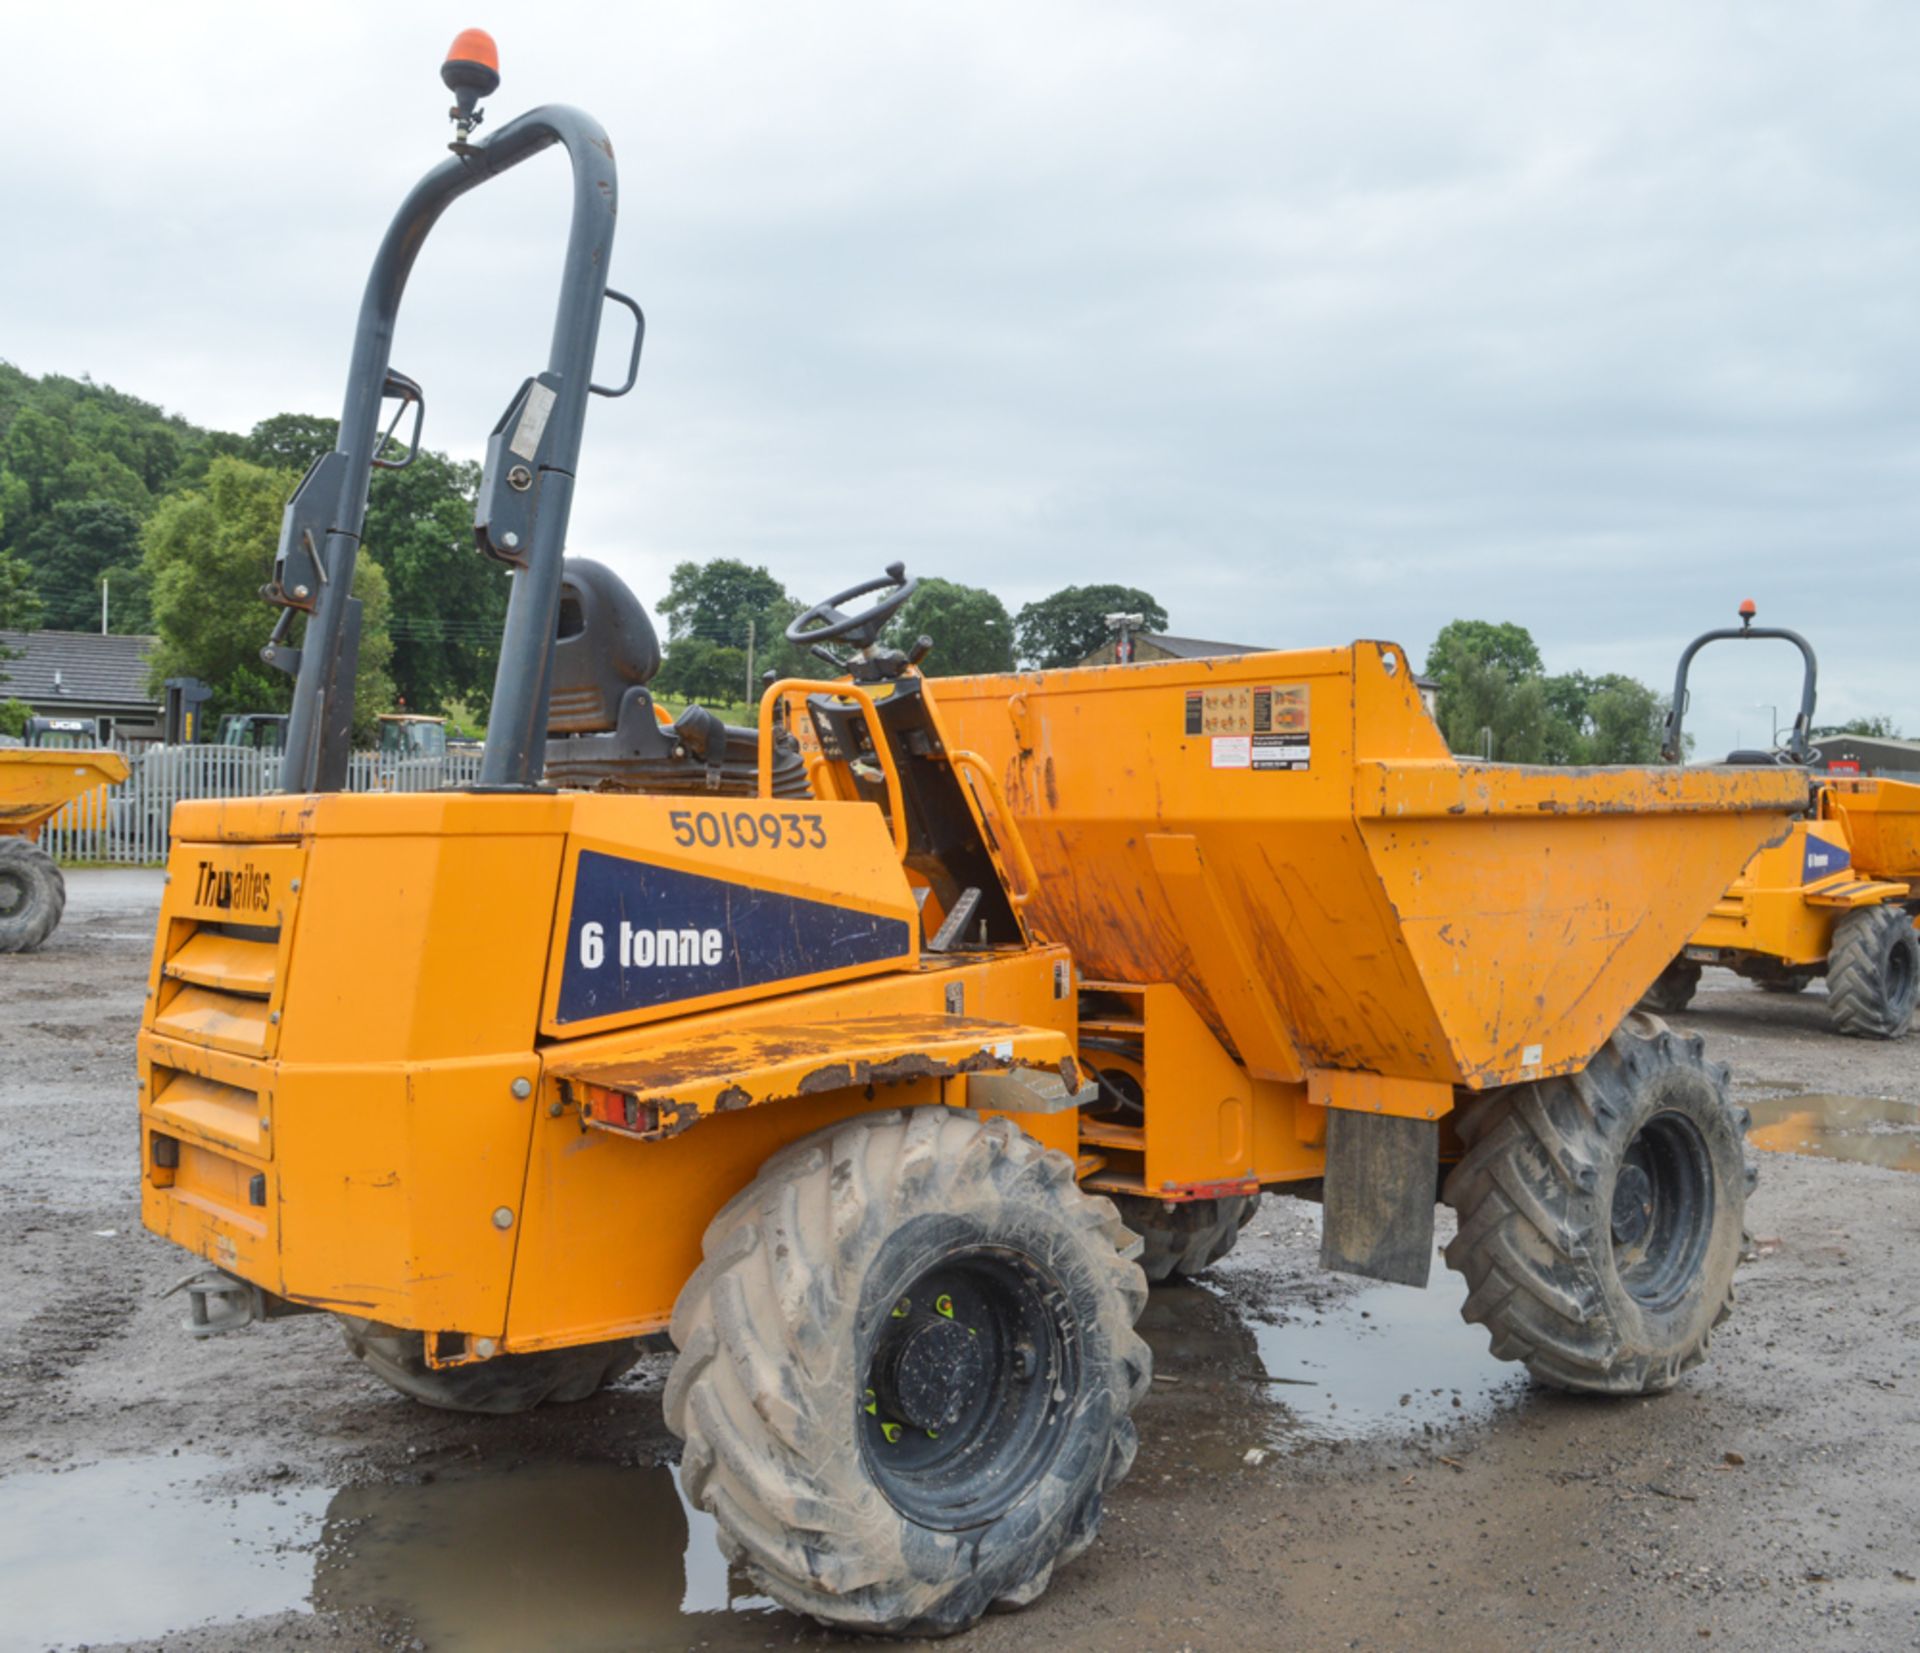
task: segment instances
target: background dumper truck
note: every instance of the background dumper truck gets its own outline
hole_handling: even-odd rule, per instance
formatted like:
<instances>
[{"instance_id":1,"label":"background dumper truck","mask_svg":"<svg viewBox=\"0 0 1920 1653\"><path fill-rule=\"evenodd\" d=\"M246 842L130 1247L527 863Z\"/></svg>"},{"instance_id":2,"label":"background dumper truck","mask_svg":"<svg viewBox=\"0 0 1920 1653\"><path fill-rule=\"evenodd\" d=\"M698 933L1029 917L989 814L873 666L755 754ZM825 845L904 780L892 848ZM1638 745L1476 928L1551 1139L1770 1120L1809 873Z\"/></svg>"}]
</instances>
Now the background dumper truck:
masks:
<instances>
[{"instance_id":1,"label":"background dumper truck","mask_svg":"<svg viewBox=\"0 0 1920 1653\"><path fill-rule=\"evenodd\" d=\"M617 188L611 144L587 115L549 106L476 139L477 101L498 83L492 41L470 32L447 64L458 138L396 216L367 283L340 436L290 501L272 595L306 622L298 649L281 796L180 805L138 1051L143 1221L213 1265L188 1290L198 1330L323 1311L376 1373L427 1403L497 1412L592 1394L664 1328L678 1351L664 1396L689 1498L715 1516L726 1551L783 1605L853 1630L941 1633L1034 1598L1097 1535L1105 1494L1130 1468L1152 1358L1137 1331L1146 1247L1196 1267L1190 1232L1271 1188L1325 1199L1328 1262L1391 1280L1424 1278L1440 1181L1462 1220L1450 1252L1498 1354L1565 1388L1639 1393L1666 1388L1699 1359L1728 1308L1746 1190L1741 1120L1698 1045L1630 1012L1738 869L1806 803L1803 783L1780 770L1545 771L1460 765L1448 755L1393 644L936 684L878 638L914 588L900 565L813 608L788 633L834 661L836 681L773 684L751 730L692 707L668 723L648 691L661 653L644 609L604 567L562 556L599 321L609 298L635 317L624 394L639 366L638 306L607 289ZM340 792L351 707L354 561L387 400L419 399L386 358L407 271L425 231L458 196L554 144L571 160L575 202L550 359L514 389L489 445L476 522L479 549L514 568L480 785L431 795Z\"/></svg>"},{"instance_id":2,"label":"background dumper truck","mask_svg":"<svg viewBox=\"0 0 1920 1653\"><path fill-rule=\"evenodd\" d=\"M126 761L112 750L86 750L58 742L36 744L0 750L0 953L27 951L41 946L59 924L65 908L65 882L57 864L35 841L41 827L70 802L113 783L127 778Z\"/></svg>"},{"instance_id":3,"label":"background dumper truck","mask_svg":"<svg viewBox=\"0 0 1920 1653\"><path fill-rule=\"evenodd\" d=\"M1793 995L1824 976L1830 1020L1836 1032L1892 1040L1909 1031L1920 989L1920 784L1889 778L1822 774L1813 734L1818 662L1809 641L1793 630L1755 626L1756 605L1749 599L1740 605L1740 627L1705 632L1683 651L1667 721L1665 756L1677 764L1684 757L1689 670L1698 651L1712 642L1782 641L1798 649L1804 665L1800 706L1783 745L1729 754L1728 765L1785 765L1804 777L1808 803L1786 838L1755 855L1653 985L1644 1002L1655 1012L1679 1011L1690 1003L1706 964L1729 967L1768 993Z\"/></svg>"}]
</instances>

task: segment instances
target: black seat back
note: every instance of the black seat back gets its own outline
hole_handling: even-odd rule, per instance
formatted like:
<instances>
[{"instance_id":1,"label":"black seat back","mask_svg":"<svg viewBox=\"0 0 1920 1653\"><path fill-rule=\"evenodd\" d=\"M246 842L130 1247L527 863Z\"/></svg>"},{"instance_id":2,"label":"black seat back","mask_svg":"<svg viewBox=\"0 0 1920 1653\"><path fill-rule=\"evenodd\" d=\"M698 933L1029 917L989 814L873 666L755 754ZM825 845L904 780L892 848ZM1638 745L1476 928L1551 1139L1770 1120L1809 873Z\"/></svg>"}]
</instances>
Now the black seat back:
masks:
<instances>
[{"instance_id":1,"label":"black seat back","mask_svg":"<svg viewBox=\"0 0 1920 1653\"><path fill-rule=\"evenodd\" d=\"M643 605L616 573L598 562L570 556L564 560L548 722L550 735L611 731L618 725L621 703L630 687L646 685L660 670L662 654L655 630Z\"/></svg>"}]
</instances>

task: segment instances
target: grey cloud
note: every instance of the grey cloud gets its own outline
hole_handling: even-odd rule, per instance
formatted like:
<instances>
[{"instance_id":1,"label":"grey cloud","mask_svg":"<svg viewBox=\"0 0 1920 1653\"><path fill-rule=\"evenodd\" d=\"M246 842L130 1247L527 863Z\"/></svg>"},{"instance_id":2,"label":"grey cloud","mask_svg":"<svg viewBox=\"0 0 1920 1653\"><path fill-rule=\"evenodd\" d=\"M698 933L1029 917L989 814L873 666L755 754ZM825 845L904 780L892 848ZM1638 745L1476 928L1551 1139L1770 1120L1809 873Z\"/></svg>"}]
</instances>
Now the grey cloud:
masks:
<instances>
[{"instance_id":1,"label":"grey cloud","mask_svg":"<svg viewBox=\"0 0 1920 1653\"><path fill-rule=\"evenodd\" d=\"M1154 589L1184 631L1290 645L1396 635L1416 653L1456 614L1523 621L1556 668L1625 669L1663 687L1681 643L1750 595L1822 647L1827 714L1886 711L1920 727L1906 626L1916 511L1916 109L1908 88L1920 19L1895 5L1426 6L497 7L506 78L494 119L550 96L596 110L620 151L624 204L614 277L649 309L648 361L634 398L594 409L574 537L657 597L675 559L725 553L763 559L796 591L825 591L893 557L1027 599L1068 581L1119 578ZM0 265L0 353L35 371L87 371L205 421L240 428L280 408L333 409L364 265L394 203L443 142L439 23L355 5L312 16L229 7L33 12L10 22L13 120L57 137L5 162L10 254ZM396 360L428 383L434 442L472 455L518 377L542 358L565 202L546 160L457 208L422 257ZM1742 657L1697 696L1703 744L1749 743L1791 679Z\"/></svg>"}]
</instances>

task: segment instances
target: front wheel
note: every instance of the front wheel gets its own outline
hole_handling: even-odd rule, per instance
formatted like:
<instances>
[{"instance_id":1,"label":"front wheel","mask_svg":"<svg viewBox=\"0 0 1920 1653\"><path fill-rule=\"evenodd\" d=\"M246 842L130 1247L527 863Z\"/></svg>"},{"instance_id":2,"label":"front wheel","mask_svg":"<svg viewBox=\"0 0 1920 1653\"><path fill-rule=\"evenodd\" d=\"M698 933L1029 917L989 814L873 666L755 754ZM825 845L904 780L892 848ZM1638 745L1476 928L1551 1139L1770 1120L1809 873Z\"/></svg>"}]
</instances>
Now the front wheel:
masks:
<instances>
[{"instance_id":1,"label":"front wheel","mask_svg":"<svg viewBox=\"0 0 1920 1653\"><path fill-rule=\"evenodd\" d=\"M505 1354L470 1364L436 1367L427 1362L423 1334L363 1318L339 1317L347 1349L390 1387L421 1403L444 1410L501 1415L520 1413L546 1403L568 1403L586 1399L630 1369L644 1352L638 1338L519 1354Z\"/></svg>"},{"instance_id":2,"label":"front wheel","mask_svg":"<svg viewBox=\"0 0 1920 1653\"><path fill-rule=\"evenodd\" d=\"M1665 969L1639 1001L1645 1009L1660 1014L1670 1014L1685 1010L1692 1000L1701 981L1702 969L1700 964L1682 957L1675 960Z\"/></svg>"},{"instance_id":3,"label":"front wheel","mask_svg":"<svg viewBox=\"0 0 1920 1653\"><path fill-rule=\"evenodd\" d=\"M1726 1101L1726 1068L1705 1062L1699 1038L1677 1036L1656 1018L1635 1015L1580 1074L1511 1087L1472 1106L1458 1122L1466 1153L1447 1178L1443 1198L1458 1211L1459 1229L1445 1257L1470 1283L1464 1318L1488 1327L1495 1357L1523 1362L1538 1381L1567 1390L1642 1394L1666 1389L1705 1358L1713 1329L1730 1313L1748 1183L1743 1143L1746 1115Z\"/></svg>"},{"instance_id":4,"label":"front wheel","mask_svg":"<svg viewBox=\"0 0 1920 1653\"><path fill-rule=\"evenodd\" d=\"M1910 1028L1920 990L1920 941L1903 906L1888 904L1848 912L1837 923L1828 962L1827 985L1830 1018L1837 1031L1851 1036L1885 1039L1901 1038Z\"/></svg>"},{"instance_id":5,"label":"front wheel","mask_svg":"<svg viewBox=\"0 0 1920 1653\"><path fill-rule=\"evenodd\" d=\"M1150 1284L1197 1275L1234 1250L1241 1231L1260 1208L1261 1195L1252 1195L1173 1203L1128 1194L1114 1197L1125 1225L1143 1238L1141 1266Z\"/></svg>"},{"instance_id":6,"label":"front wheel","mask_svg":"<svg viewBox=\"0 0 1920 1653\"><path fill-rule=\"evenodd\" d=\"M782 1605L848 1631L922 1635L961 1631L991 1608L1026 1605L1095 1537L1105 1494L1130 1468L1137 1442L1131 1412L1151 1381L1151 1354L1132 1328L1146 1298L1134 1239L1110 1202L1079 1190L1071 1161L999 1120L937 1105L843 1121L782 1150L710 1224L704 1258L677 1302L671 1333L680 1353L664 1394L666 1422L684 1441L683 1484L690 1499L718 1519L724 1550Z\"/></svg>"},{"instance_id":7,"label":"front wheel","mask_svg":"<svg viewBox=\"0 0 1920 1653\"><path fill-rule=\"evenodd\" d=\"M22 837L0 837L0 953L29 951L42 945L61 921L65 901L65 882L54 859L35 844Z\"/></svg>"}]
</instances>

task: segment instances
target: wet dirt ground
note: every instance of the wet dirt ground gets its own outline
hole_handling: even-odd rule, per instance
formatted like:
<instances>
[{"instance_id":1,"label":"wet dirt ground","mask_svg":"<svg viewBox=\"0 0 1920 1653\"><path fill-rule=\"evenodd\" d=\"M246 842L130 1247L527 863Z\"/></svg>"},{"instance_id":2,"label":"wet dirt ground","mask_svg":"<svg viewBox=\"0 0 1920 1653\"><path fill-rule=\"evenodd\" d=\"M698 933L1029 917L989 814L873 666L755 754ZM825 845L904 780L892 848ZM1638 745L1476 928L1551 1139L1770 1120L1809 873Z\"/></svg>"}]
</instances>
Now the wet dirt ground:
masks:
<instances>
[{"instance_id":1,"label":"wet dirt ground","mask_svg":"<svg viewBox=\"0 0 1920 1653\"><path fill-rule=\"evenodd\" d=\"M1270 1199L1238 1251L1202 1283L1155 1292L1142 1325L1158 1360L1136 1470L1112 1499L1101 1541L1034 1606L946 1645L970 1653L1048 1645L1057 1649L1920 1648L1920 1177L1920 1049L1829 1036L1820 991L1780 1000L1711 971L1686 1025L1729 1063L1769 1152L1748 1214L1756 1252L1708 1366L1661 1399L1604 1402L1536 1391L1457 1318L1460 1283L1440 1266L1426 1292L1340 1280L1317 1270L1317 1208ZM663 1356L594 1401L506 1420L433 1413L390 1393L361 1370L318 1316L197 1343L180 1331L181 1299L158 1296L190 1263L138 1227L131 1052L159 888L157 874L76 873L66 923L42 954L0 959L0 1380L0 1653L56 1648L748 1649L845 1643L771 1608L721 1561L708 1519L685 1509L659 1403Z\"/></svg>"}]
</instances>

